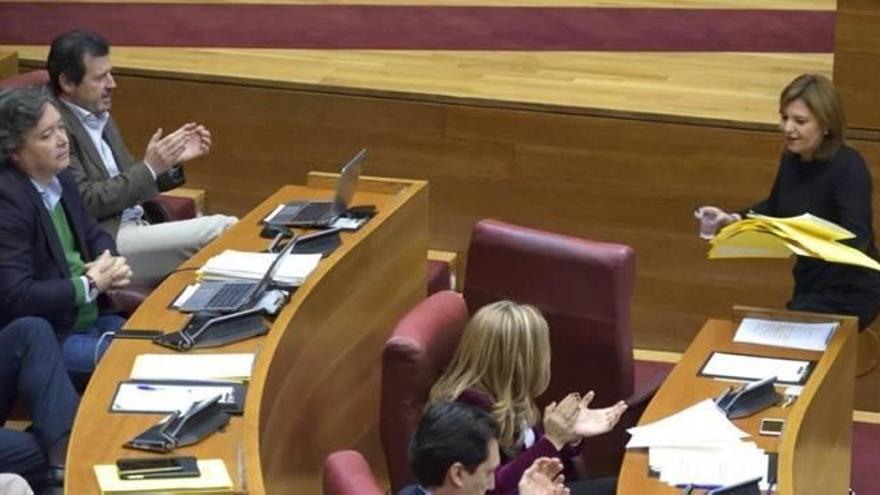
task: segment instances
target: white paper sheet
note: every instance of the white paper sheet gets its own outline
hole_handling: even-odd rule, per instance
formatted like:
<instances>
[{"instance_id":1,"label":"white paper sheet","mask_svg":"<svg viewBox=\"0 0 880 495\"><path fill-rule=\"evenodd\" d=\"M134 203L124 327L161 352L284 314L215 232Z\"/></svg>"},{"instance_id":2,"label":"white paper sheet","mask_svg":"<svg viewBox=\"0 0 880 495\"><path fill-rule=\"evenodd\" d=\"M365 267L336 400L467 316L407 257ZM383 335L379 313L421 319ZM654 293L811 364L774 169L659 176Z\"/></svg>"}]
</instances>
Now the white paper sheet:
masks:
<instances>
[{"instance_id":1,"label":"white paper sheet","mask_svg":"<svg viewBox=\"0 0 880 495\"><path fill-rule=\"evenodd\" d=\"M839 325L835 322L823 323L806 323L770 320L754 318L744 318L738 328L733 340L737 342L755 343L765 345L809 350L822 351L827 350L827 345Z\"/></svg>"},{"instance_id":2,"label":"white paper sheet","mask_svg":"<svg viewBox=\"0 0 880 495\"><path fill-rule=\"evenodd\" d=\"M717 377L725 377L755 380L759 380L774 376L777 377L777 382L786 382L796 384L800 383L808 373L810 368L810 361L771 358L755 356L714 352L701 371L702 374Z\"/></svg>"},{"instance_id":3,"label":"white paper sheet","mask_svg":"<svg viewBox=\"0 0 880 495\"><path fill-rule=\"evenodd\" d=\"M130 376L131 379L154 380L200 380L249 381L255 357L254 353L237 354L229 353L227 354L143 354L136 357Z\"/></svg>"},{"instance_id":4,"label":"white paper sheet","mask_svg":"<svg viewBox=\"0 0 880 495\"><path fill-rule=\"evenodd\" d=\"M119 412L133 411L142 412L153 412L160 413L172 410L185 411L195 402L212 398L221 394L220 403L234 403L234 388L230 386L210 386L166 384L124 383L120 383L110 411Z\"/></svg>"}]
</instances>

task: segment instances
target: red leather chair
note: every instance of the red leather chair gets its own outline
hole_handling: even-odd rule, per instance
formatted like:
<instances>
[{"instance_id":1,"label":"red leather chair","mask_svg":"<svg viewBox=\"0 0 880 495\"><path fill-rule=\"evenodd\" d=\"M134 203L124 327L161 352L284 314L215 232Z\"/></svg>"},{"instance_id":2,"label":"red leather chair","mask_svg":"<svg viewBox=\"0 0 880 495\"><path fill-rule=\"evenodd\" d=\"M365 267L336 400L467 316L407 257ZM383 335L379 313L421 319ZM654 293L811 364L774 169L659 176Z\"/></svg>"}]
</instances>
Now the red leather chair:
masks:
<instances>
[{"instance_id":1,"label":"red leather chair","mask_svg":"<svg viewBox=\"0 0 880 495\"><path fill-rule=\"evenodd\" d=\"M411 435L416 428L426 402L430 388L451 359L456 349L464 327L470 317L461 294L450 291L441 291L430 296L421 302L400 320L385 345L383 355L380 413L380 434L391 481L393 493L414 482L407 457L408 447Z\"/></svg>"},{"instance_id":2,"label":"red leather chair","mask_svg":"<svg viewBox=\"0 0 880 495\"><path fill-rule=\"evenodd\" d=\"M368 464L361 454L352 450L333 452L325 460L323 470L323 495L383 495L387 492L377 483Z\"/></svg>"},{"instance_id":3,"label":"red leather chair","mask_svg":"<svg viewBox=\"0 0 880 495\"><path fill-rule=\"evenodd\" d=\"M463 300L448 291L431 296L407 314L393 331L383 353L382 399L380 417L380 431L393 489L397 490L413 481L406 458L409 437L414 430L431 386L451 357L469 314L486 304L502 299L508 299L537 306L547 318L551 328L552 366L551 382L547 392L537 400L541 406L572 391L597 391L593 407L603 407L624 398L631 406L614 432L587 440L582 467L584 475L617 475L624 451L625 428L634 425L665 375L656 373L645 383L635 388L629 310L635 272L635 255L631 248L623 245L590 241L512 225L492 220L482 220L475 225L468 254Z\"/></svg>"},{"instance_id":4,"label":"red leather chair","mask_svg":"<svg viewBox=\"0 0 880 495\"><path fill-rule=\"evenodd\" d=\"M541 407L573 391L596 391L595 407L605 407L623 398L631 407L612 433L586 440L583 457L587 473L593 475L616 475L622 461L626 439L625 429L634 425L665 375L657 377L652 381L635 388L632 331L630 325L630 302L635 282L635 253L629 246L587 240L518 226L494 220L482 220L475 225L469 247L464 290L464 297L471 312L487 304L502 299L531 304L539 308L549 322L552 348L551 382L546 392L537 400Z\"/></svg>"}]
</instances>

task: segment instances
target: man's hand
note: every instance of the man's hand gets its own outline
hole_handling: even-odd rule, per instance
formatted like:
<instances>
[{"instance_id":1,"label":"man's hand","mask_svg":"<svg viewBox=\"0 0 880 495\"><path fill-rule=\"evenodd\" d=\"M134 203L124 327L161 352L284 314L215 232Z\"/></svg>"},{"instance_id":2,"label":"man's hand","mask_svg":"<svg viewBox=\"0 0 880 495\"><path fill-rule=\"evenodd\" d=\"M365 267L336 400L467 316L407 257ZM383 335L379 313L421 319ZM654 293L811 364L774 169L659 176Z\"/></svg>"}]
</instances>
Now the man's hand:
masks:
<instances>
[{"instance_id":1,"label":"man's hand","mask_svg":"<svg viewBox=\"0 0 880 495\"><path fill-rule=\"evenodd\" d=\"M592 390L584 396L579 405L579 412L574 430L582 437L589 437L599 435L607 432L614 428L623 413L627 408L626 402L621 401L609 407L601 409L589 409L588 406L596 394Z\"/></svg>"},{"instance_id":2,"label":"man's hand","mask_svg":"<svg viewBox=\"0 0 880 495\"><path fill-rule=\"evenodd\" d=\"M187 134L184 151L179 159L179 162L186 162L192 159L208 154L212 144L210 131L202 125L193 123L186 126L194 126Z\"/></svg>"},{"instance_id":3,"label":"man's hand","mask_svg":"<svg viewBox=\"0 0 880 495\"><path fill-rule=\"evenodd\" d=\"M563 485L564 477L561 473L563 469L563 464L559 459L555 458L542 457L535 460L531 466L525 471L519 483L518 487L520 495L568 495L570 490Z\"/></svg>"},{"instance_id":4,"label":"man's hand","mask_svg":"<svg viewBox=\"0 0 880 495\"><path fill-rule=\"evenodd\" d=\"M212 144L210 131L202 125L195 123L187 123L171 133L163 137L161 128L155 132L147 146L144 158L144 162L158 175L162 174L175 165L204 155L208 153Z\"/></svg>"},{"instance_id":5,"label":"man's hand","mask_svg":"<svg viewBox=\"0 0 880 495\"><path fill-rule=\"evenodd\" d=\"M86 275L93 280L98 288L100 294L111 288L120 288L129 285L132 272L125 258L120 256L112 256L109 251L105 250L100 256L93 261L85 264Z\"/></svg>"}]
</instances>

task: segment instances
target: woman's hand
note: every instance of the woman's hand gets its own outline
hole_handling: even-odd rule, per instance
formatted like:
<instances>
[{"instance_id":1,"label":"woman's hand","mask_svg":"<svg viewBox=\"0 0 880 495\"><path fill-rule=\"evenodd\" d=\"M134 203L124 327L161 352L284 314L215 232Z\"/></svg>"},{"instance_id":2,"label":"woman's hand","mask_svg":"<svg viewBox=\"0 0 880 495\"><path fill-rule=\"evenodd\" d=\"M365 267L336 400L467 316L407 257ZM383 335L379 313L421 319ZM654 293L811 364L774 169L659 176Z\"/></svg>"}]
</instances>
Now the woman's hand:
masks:
<instances>
[{"instance_id":1,"label":"woman's hand","mask_svg":"<svg viewBox=\"0 0 880 495\"><path fill-rule=\"evenodd\" d=\"M694 210L694 216L700 221L700 237L704 239L709 239L713 238L719 229L742 218L738 213L730 214L715 206L702 206Z\"/></svg>"},{"instance_id":2,"label":"woman's hand","mask_svg":"<svg viewBox=\"0 0 880 495\"><path fill-rule=\"evenodd\" d=\"M545 436L554 446L557 450L561 450L567 443L571 443L580 440L580 435L575 432L575 427L579 412L580 397L579 394L573 393L567 396L559 403L553 402L545 408L543 422Z\"/></svg>"},{"instance_id":3,"label":"woman's hand","mask_svg":"<svg viewBox=\"0 0 880 495\"><path fill-rule=\"evenodd\" d=\"M621 401L609 407L601 409L590 409L588 406L595 396L595 392L589 391L578 404L578 414L575 426L575 432L582 437L589 437L603 434L613 429L628 406L625 402Z\"/></svg>"},{"instance_id":4,"label":"woman's hand","mask_svg":"<svg viewBox=\"0 0 880 495\"><path fill-rule=\"evenodd\" d=\"M564 477L561 473L563 469L563 464L559 459L555 458L542 457L535 460L531 466L525 471L518 485L519 495L567 495L571 492L563 485Z\"/></svg>"}]
</instances>

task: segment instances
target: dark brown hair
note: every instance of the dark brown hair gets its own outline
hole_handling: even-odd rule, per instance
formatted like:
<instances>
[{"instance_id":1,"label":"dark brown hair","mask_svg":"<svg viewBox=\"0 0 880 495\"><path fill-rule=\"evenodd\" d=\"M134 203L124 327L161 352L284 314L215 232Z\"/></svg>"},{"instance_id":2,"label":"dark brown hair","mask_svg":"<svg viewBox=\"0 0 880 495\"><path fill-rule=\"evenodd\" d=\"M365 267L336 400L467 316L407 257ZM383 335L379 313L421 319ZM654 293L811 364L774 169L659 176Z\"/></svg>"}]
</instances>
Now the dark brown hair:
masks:
<instances>
[{"instance_id":1,"label":"dark brown hair","mask_svg":"<svg viewBox=\"0 0 880 495\"><path fill-rule=\"evenodd\" d=\"M782 91L780 96L779 109L780 115L788 104L796 100L802 100L819 122L823 131L823 139L813 155L813 160L826 161L832 159L837 152L845 143L844 131L846 124L845 113L839 93L830 80L823 76L815 74L802 74L789 83Z\"/></svg>"}]
</instances>

